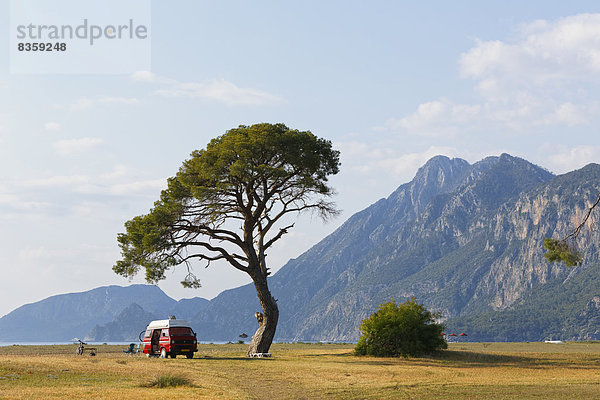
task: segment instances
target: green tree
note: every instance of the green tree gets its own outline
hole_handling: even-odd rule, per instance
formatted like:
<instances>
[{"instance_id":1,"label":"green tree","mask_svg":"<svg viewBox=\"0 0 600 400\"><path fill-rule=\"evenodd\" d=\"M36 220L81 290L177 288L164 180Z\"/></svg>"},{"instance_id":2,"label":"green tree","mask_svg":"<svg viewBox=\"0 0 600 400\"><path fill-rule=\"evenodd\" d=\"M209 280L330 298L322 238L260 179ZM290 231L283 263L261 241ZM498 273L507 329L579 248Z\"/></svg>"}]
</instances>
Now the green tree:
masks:
<instances>
[{"instance_id":1,"label":"green tree","mask_svg":"<svg viewBox=\"0 0 600 400\"><path fill-rule=\"evenodd\" d=\"M583 229L595 207L597 207L600 202L600 193L597 199L589 209L581 223L570 233L562 239L545 238L544 242L544 246L547 251L544 255L548 262L563 262L568 266L575 266L580 264L583 260L582 256L575 244L575 241Z\"/></svg>"},{"instance_id":2,"label":"green tree","mask_svg":"<svg viewBox=\"0 0 600 400\"><path fill-rule=\"evenodd\" d=\"M168 186L148 214L136 217L125 223L126 233L117 235L123 258L112 268L118 274L132 278L143 267L148 282L155 283L165 278L165 271L182 264L187 267L188 274L182 284L187 287L200 287L200 282L189 267L192 260L200 260L208 264L223 259L235 268L248 274L253 281L262 309L255 314L259 325L247 353L267 353L273 340L279 315L278 306L269 289L267 279L269 272L266 260L267 252L293 225L282 226L284 217L289 214L313 211L324 219L337 213L335 205L326 199L335 193L327 183L328 177L339 172L339 152L333 149L331 142L317 137L310 132L290 129L283 124L262 124L239 126L212 140L205 149L194 151L175 176L168 180Z\"/></svg>"},{"instance_id":3,"label":"green tree","mask_svg":"<svg viewBox=\"0 0 600 400\"><path fill-rule=\"evenodd\" d=\"M422 354L447 348L447 343L441 334L444 326L435 322L436 315L427 310L422 304L418 304L413 298L397 306L394 300L380 305L378 311L362 322L360 327L361 335L355 349L356 354L361 355L384 356L418 356Z\"/></svg>"}]
</instances>

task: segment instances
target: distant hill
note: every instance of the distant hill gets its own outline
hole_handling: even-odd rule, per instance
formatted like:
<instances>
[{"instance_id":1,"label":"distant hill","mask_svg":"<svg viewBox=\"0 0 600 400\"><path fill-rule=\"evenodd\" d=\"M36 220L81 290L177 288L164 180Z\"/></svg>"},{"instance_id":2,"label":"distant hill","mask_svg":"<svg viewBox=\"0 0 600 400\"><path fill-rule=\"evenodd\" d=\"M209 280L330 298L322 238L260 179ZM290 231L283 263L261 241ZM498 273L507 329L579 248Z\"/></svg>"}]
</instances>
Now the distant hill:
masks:
<instances>
[{"instance_id":1,"label":"distant hill","mask_svg":"<svg viewBox=\"0 0 600 400\"><path fill-rule=\"evenodd\" d=\"M336 231L296 259L291 260L272 277L269 284L280 308L280 318L276 340L357 340L360 321L376 309L377 305L392 298L402 301L413 296L448 319L448 327L470 333L469 338L476 340L540 340L547 336L570 339L595 337L600 325L593 312L600 294L598 257L599 229L586 232L579 243L585 250L585 265L571 270L559 264L550 265L544 260L542 244L545 237L563 235L579 220L589 205L585 201L595 198L600 188L600 165L594 164L562 176L555 176L546 170L522 159L505 154L498 157L489 157L472 165L463 160L440 156L432 158L420 169L412 181L399 187L394 193L351 217ZM203 340L214 340L257 329L253 313L260 310L252 284L220 293L193 320ZM530 321L531 329L521 329L523 319ZM590 223L600 226L597 212ZM539 319L532 317L538 310Z\"/></svg>"},{"instance_id":2,"label":"distant hill","mask_svg":"<svg viewBox=\"0 0 600 400\"><path fill-rule=\"evenodd\" d=\"M414 296L429 308L442 314L449 332L467 332L466 340L517 341L591 339L600 340L600 209L593 213L589 225L577 241L586 262L575 268L545 262L542 245L545 237L562 237L579 222L600 190L600 164L591 164L579 170L557 176L523 159L504 154L471 164L464 160L439 156L433 158L420 168L412 181L402 185L388 197L351 216L341 227L297 258L291 260L269 279L269 285L280 309L280 318L275 340L357 341L360 321L376 310L379 304L392 298L401 301ZM210 301L198 298L174 301L155 286L133 285L128 287L108 286L86 292L54 296L39 302L22 306L0 319L3 341L64 341L76 337L88 337L100 341L134 340L149 320L173 314L190 321L200 341L235 340L241 332L252 334L258 326L253 314L260 310L254 286L248 285L225 291Z\"/></svg>"},{"instance_id":3,"label":"distant hill","mask_svg":"<svg viewBox=\"0 0 600 400\"><path fill-rule=\"evenodd\" d=\"M145 328L145 323L139 326L143 319L130 318L129 322L122 313L127 309L131 313L136 310L146 317L152 314L164 319L171 313L182 319L189 319L209 302L205 299L197 298L177 301L166 295L160 288L150 285L132 285L127 287L115 286L100 287L86 292L65 294L50 297L41 301L21 306L0 319L0 328L4 333L2 341L68 341L75 337L83 338L89 335L94 328L97 332L104 325L113 322L129 323L129 329L138 332ZM120 341L125 336L129 340L127 328L117 329L114 336L106 331L100 336L106 341Z\"/></svg>"},{"instance_id":4,"label":"distant hill","mask_svg":"<svg viewBox=\"0 0 600 400\"><path fill-rule=\"evenodd\" d=\"M146 327L151 321L159 319L167 319L164 315L158 316L152 313L146 311L136 303L133 303L123 310L109 323L102 325L97 325L86 335L85 340L101 342L116 341L128 341L137 342L139 339L139 334L144 331Z\"/></svg>"}]
</instances>

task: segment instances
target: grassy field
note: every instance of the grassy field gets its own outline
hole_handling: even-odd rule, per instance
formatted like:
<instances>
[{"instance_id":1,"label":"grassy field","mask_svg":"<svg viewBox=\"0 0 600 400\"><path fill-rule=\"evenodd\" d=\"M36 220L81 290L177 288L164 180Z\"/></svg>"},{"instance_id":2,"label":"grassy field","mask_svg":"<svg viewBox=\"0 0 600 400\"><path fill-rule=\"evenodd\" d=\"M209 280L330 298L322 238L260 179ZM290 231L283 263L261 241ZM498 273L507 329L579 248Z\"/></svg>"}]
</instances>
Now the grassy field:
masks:
<instances>
[{"instance_id":1,"label":"grassy field","mask_svg":"<svg viewBox=\"0 0 600 400\"><path fill-rule=\"evenodd\" d=\"M98 353L95 357L75 355L75 346L20 346L0 347L0 399L73 399L88 398L111 399L141 399L158 398L181 399L197 398L218 399L315 399L322 398L345 399L519 399L528 398L551 399L600 399L600 343L545 344L541 343L456 343L437 356L408 359L357 357L352 354L353 346L337 344L277 344L272 347L273 358L267 359L246 359L244 345L201 345L194 359L150 359L143 356L128 356L122 353L123 346L98 346ZM168 387L176 382L184 386Z\"/></svg>"}]
</instances>

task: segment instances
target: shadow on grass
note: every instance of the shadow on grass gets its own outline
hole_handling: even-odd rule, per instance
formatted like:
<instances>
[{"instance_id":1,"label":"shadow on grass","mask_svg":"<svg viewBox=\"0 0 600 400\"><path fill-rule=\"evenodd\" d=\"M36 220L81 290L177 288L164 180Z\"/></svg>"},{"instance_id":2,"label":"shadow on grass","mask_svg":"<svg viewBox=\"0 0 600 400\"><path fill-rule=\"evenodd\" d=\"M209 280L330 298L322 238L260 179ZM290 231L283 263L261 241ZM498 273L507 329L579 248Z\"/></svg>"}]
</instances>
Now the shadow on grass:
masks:
<instances>
[{"instance_id":1,"label":"shadow on grass","mask_svg":"<svg viewBox=\"0 0 600 400\"><path fill-rule=\"evenodd\" d=\"M487 353L482 353L470 351L458 350L446 350L419 360L430 360L443 365L448 364L455 368L459 367L471 368L469 367L502 366L525 366L530 367L536 363L537 359L531 357L511 355Z\"/></svg>"},{"instance_id":2,"label":"shadow on grass","mask_svg":"<svg viewBox=\"0 0 600 400\"><path fill-rule=\"evenodd\" d=\"M386 357L356 356L353 351L340 353L318 353L297 355L296 359L315 359L325 363L328 359L333 363L380 366L392 366L396 365L411 366L423 366L448 368L505 367L536 369L541 369L557 367L567 367L571 369L598 369L600 358L592 356L584 359L559 358L543 356L540 354L527 356L489 353L463 350L444 350L433 354L420 357ZM207 356L192 359L196 361L244 361L249 362L258 359L241 356L236 357L228 356ZM275 360L272 358L262 358L261 360Z\"/></svg>"},{"instance_id":3,"label":"shadow on grass","mask_svg":"<svg viewBox=\"0 0 600 400\"><path fill-rule=\"evenodd\" d=\"M455 368L490 367L514 366L531 367L535 367L541 360L534 358L521 356L480 353L469 351L445 350L434 354L420 357L397 358L385 357L355 356L354 353L346 353L327 356L343 358L335 362L369 365L396 365L401 364L419 366L433 366ZM313 355L317 357L321 355Z\"/></svg>"},{"instance_id":4,"label":"shadow on grass","mask_svg":"<svg viewBox=\"0 0 600 400\"><path fill-rule=\"evenodd\" d=\"M191 360L192 361L219 361L223 360L230 361L232 360L241 361L270 360L272 360L272 358L253 358L245 356L240 356L236 357L230 356L199 356L201 357L196 357Z\"/></svg>"},{"instance_id":5,"label":"shadow on grass","mask_svg":"<svg viewBox=\"0 0 600 400\"><path fill-rule=\"evenodd\" d=\"M400 365L423 366L432 366L452 368L495 367L509 367L535 369L540 369L558 367L567 367L571 369L598 369L597 361L598 357L588 357L584 360L582 359L574 360L569 358L561 359L543 356L526 356L486 353L461 350L444 350L434 354L421 357L397 358L382 357L356 356L352 353L339 354L338 356L345 358L344 360L336 360L336 362L370 365Z\"/></svg>"},{"instance_id":6,"label":"shadow on grass","mask_svg":"<svg viewBox=\"0 0 600 400\"><path fill-rule=\"evenodd\" d=\"M512 355L488 353L481 353L472 351L458 350L446 350L428 358L433 361L440 362L444 365L448 364L458 368L462 367L467 368L471 367L484 366L490 367L497 366L510 366L519 368L540 369L558 367L567 367L571 369L598 369L598 357L590 356L575 359L571 357L557 358L550 354Z\"/></svg>"}]
</instances>

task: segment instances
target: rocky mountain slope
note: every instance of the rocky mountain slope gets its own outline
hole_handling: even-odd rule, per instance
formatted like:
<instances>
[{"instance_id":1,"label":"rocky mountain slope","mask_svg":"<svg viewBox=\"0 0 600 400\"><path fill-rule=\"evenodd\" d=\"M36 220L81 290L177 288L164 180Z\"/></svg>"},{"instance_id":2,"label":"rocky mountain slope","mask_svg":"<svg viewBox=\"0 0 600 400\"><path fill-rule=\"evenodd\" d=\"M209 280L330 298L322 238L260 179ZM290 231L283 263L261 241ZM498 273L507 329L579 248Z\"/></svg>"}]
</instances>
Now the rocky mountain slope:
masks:
<instances>
[{"instance_id":1,"label":"rocky mountain slope","mask_svg":"<svg viewBox=\"0 0 600 400\"><path fill-rule=\"evenodd\" d=\"M585 248L585 265L576 269L568 269L560 265L549 265L543 257L542 243L545 237L562 235L578 221L600 189L600 166L593 164L581 170L556 177L547 171L524 160L504 154L499 157L490 157L472 165L463 160L438 156L425 163L412 181L399 187L394 193L353 216L332 234L295 260L290 260L269 282L281 310L277 336L278 340L357 340L360 321L374 311L379 303L394 298L400 301L413 296L444 315L451 327L454 319L504 312L516 313L526 304L535 309L537 298L533 294L537 290L566 290L559 283L589 269L598 271L598 231L588 231L579 244ZM222 293L193 319L201 337L215 339L255 330L256 324L252 316L259 308L253 288L248 285ZM590 318L580 323L586 326L575 333L563 329L558 333L571 337L589 337L600 326ZM510 337L533 341L549 333L539 328L530 334ZM586 307L600 293L599 287L586 302ZM469 323L459 325L468 332ZM478 335L486 338L483 326ZM565 317L554 313L552 317L558 319Z\"/></svg>"},{"instance_id":2,"label":"rocky mountain slope","mask_svg":"<svg viewBox=\"0 0 600 400\"><path fill-rule=\"evenodd\" d=\"M543 256L542 244L545 237L562 237L580 221L600 190L600 165L593 164L559 177L522 159L503 154L498 157L489 157L472 165L463 160L437 156L420 168L412 181L402 185L388 197L353 215L341 227L296 259L292 259L270 279L269 284L280 308L280 319L275 340L283 341L304 340L357 341L360 322L377 308L379 304L392 298L401 301L414 296L432 310L441 312L450 332L468 332L468 340L600 339L600 209L593 213L589 223L576 243L585 256L583 265L573 268L547 263ZM198 298L175 301L154 286L134 285L127 288L109 286L82 293L54 296L40 302L23 306L0 319L5 341L62 341L85 336L100 341L132 341L150 320L173 314L191 321L200 341L233 341L242 333L252 334L257 326L253 313L260 310L254 287L249 285L225 291L209 302Z\"/></svg>"}]
</instances>

